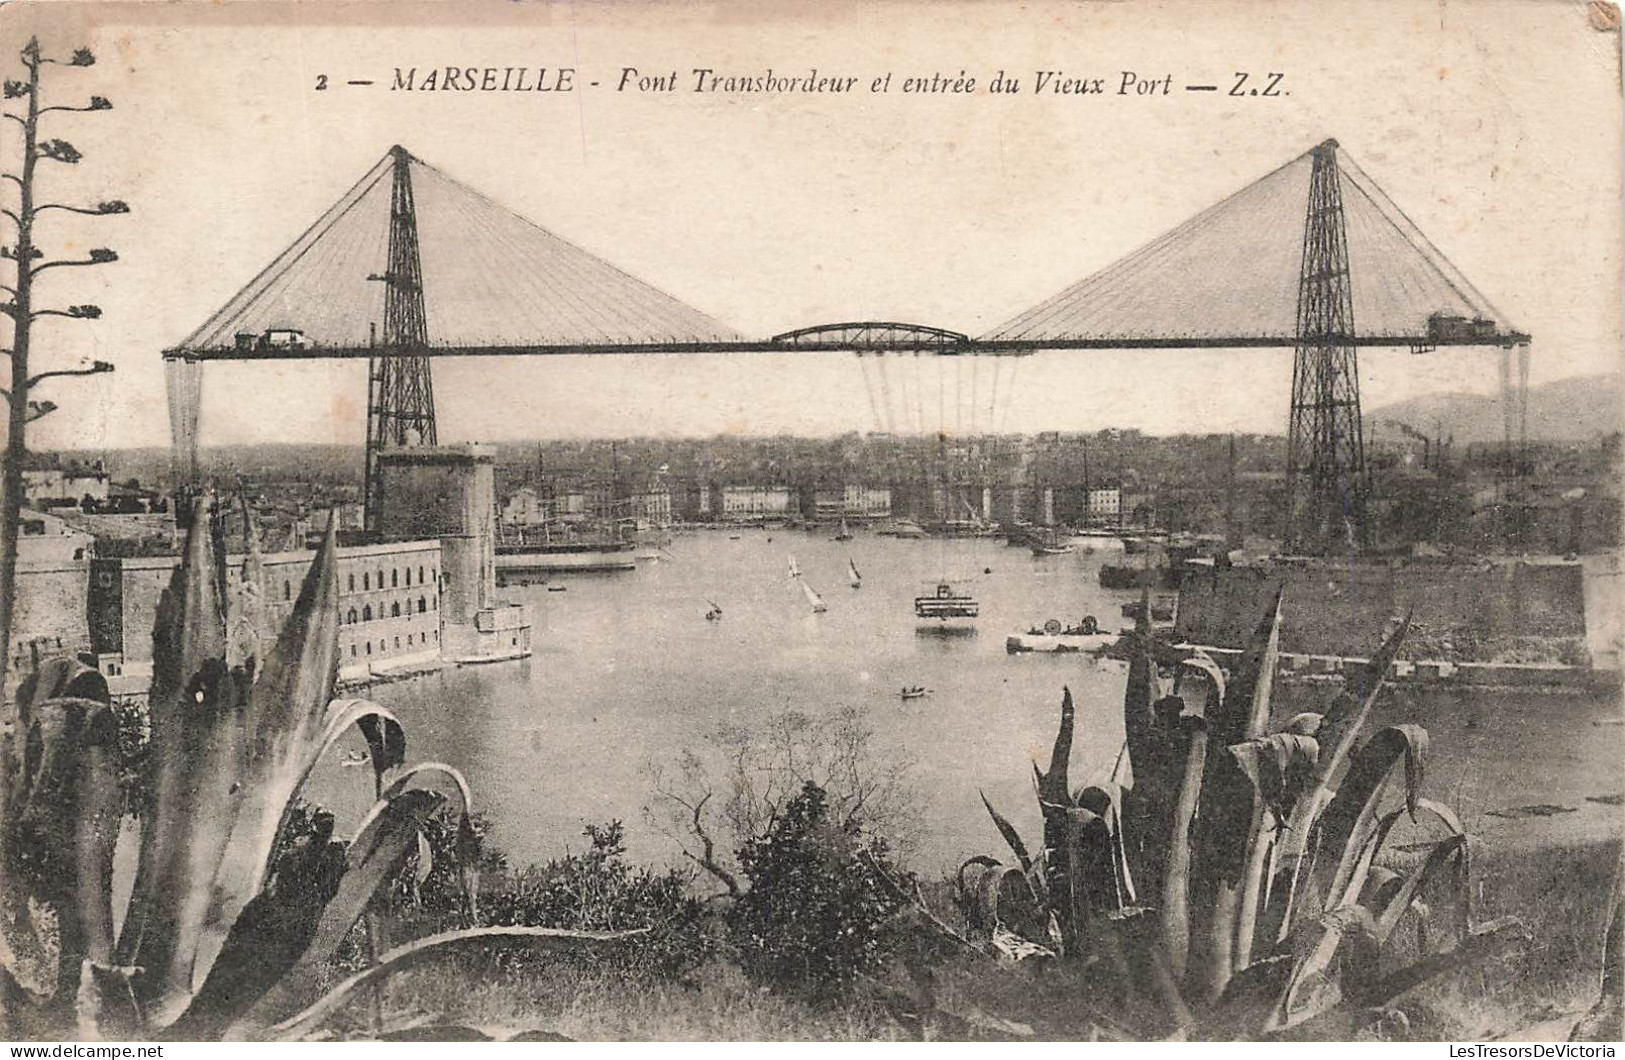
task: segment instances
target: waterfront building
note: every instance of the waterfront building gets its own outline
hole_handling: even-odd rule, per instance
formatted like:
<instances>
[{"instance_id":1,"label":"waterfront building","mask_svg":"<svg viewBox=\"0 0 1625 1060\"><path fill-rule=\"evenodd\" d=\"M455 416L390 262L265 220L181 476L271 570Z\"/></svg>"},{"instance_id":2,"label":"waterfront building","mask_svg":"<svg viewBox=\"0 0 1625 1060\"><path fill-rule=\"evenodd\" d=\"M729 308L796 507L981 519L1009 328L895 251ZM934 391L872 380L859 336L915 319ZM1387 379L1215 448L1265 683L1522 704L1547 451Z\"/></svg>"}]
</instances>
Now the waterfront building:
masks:
<instances>
[{"instance_id":1,"label":"waterfront building","mask_svg":"<svg viewBox=\"0 0 1625 1060\"><path fill-rule=\"evenodd\" d=\"M792 510L792 490L786 485L729 485L723 487L721 512L724 520L747 522L786 517Z\"/></svg>"},{"instance_id":2,"label":"waterfront building","mask_svg":"<svg viewBox=\"0 0 1625 1060\"><path fill-rule=\"evenodd\" d=\"M435 539L339 547L338 556L340 680L359 681L396 672L433 669L439 665L441 648L441 546ZM88 591L80 590L84 642L117 694L145 693L152 677L152 634L158 603L181 559L175 555L95 558L90 561ZM252 567L244 553L227 557L227 594L239 601L247 591L263 603L268 616L278 624L290 613L316 552L310 549L262 555L259 576L250 582Z\"/></svg>"}]
</instances>

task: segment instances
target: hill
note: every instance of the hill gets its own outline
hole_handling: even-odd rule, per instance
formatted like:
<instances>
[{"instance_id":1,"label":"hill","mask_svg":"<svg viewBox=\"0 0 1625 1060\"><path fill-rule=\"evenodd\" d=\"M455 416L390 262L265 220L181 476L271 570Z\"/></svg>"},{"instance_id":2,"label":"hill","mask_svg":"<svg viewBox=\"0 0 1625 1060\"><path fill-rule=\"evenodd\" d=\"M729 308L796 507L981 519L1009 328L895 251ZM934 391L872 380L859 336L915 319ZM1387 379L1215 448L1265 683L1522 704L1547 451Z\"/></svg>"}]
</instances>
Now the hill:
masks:
<instances>
[{"instance_id":1,"label":"hill","mask_svg":"<svg viewBox=\"0 0 1625 1060\"><path fill-rule=\"evenodd\" d=\"M1585 440L1620 430L1622 401L1625 397L1625 383L1619 375L1609 374L1569 378L1530 388L1528 395L1528 435L1531 440L1554 441ZM1399 421L1431 434L1453 435L1457 445L1503 440L1505 427L1499 397L1464 393L1430 394L1366 411L1366 421Z\"/></svg>"}]
</instances>

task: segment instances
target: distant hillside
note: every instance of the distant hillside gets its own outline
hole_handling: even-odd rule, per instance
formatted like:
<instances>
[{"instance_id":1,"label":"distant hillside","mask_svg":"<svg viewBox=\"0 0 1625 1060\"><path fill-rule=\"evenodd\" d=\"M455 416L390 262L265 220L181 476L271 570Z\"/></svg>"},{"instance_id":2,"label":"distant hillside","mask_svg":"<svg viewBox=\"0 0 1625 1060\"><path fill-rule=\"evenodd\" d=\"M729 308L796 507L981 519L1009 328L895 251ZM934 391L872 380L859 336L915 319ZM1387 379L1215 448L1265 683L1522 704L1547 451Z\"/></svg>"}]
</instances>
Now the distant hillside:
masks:
<instances>
[{"instance_id":1,"label":"distant hillside","mask_svg":"<svg viewBox=\"0 0 1625 1060\"><path fill-rule=\"evenodd\" d=\"M1528 396L1528 434L1531 440L1562 441L1587 439L1620 430L1622 400L1625 394L1621 376L1612 374L1570 378L1530 388ZM1399 421L1430 434L1453 435L1458 445L1499 441L1505 437L1502 406L1497 397L1455 393L1429 395L1365 411L1367 421Z\"/></svg>"}]
</instances>

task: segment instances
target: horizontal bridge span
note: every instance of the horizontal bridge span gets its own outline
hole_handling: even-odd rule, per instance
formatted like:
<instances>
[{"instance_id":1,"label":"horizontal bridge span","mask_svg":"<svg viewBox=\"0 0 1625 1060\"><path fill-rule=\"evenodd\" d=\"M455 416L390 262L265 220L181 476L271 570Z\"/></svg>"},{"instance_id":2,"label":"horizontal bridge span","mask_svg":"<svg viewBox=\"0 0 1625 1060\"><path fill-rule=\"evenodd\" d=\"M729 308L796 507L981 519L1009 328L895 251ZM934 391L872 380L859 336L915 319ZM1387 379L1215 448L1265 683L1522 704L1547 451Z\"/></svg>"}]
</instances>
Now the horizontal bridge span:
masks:
<instances>
[{"instance_id":1,"label":"horizontal bridge span","mask_svg":"<svg viewBox=\"0 0 1625 1060\"><path fill-rule=\"evenodd\" d=\"M517 357L563 355L707 354L767 352L867 352L924 353L942 356L974 355L1019 356L1044 351L1095 350L1295 349L1301 341L1292 336L1242 336L1191 338L1094 337L1005 340L926 341L924 335L906 338L889 345L870 339L863 341L817 329L805 329L762 340L612 343L536 345L436 346L398 352L370 346L277 346L188 348L178 347L162 351L165 360L226 361L357 359L396 355L440 357ZM1456 336L1361 335L1336 340L1354 347L1411 349L1420 352L1441 347L1507 348L1528 345L1531 337L1518 331L1492 335Z\"/></svg>"}]
</instances>

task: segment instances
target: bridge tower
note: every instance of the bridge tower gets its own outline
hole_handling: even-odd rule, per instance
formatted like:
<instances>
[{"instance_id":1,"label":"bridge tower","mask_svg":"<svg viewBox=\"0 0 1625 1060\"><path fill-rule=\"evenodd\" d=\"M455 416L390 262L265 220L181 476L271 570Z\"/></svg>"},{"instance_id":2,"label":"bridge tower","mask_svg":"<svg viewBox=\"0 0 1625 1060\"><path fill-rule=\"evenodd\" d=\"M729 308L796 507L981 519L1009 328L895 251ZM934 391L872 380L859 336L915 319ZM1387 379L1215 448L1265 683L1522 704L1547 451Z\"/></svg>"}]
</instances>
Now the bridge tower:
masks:
<instances>
[{"instance_id":1,"label":"bridge tower","mask_svg":"<svg viewBox=\"0 0 1625 1060\"><path fill-rule=\"evenodd\" d=\"M383 528L383 481L379 472L379 453L387 447L438 444L416 215L411 178L412 155L399 145L392 148L392 184L386 272L367 277L386 284L382 344L375 341L369 361L368 415L365 476L365 524L368 531L378 532Z\"/></svg>"},{"instance_id":2,"label":"bridge tower","mask_svg":"<svg viewBox=\"0 0 1625 1060\"><path fill-rule=\"evenodd\" d=\"M1304 230L1296 318L1297 324L1288 441L1287 487L1289 499L1286 547L1301 553L1320 554L1361 549L1368 543L1366 520L1367 474L1365 462L1347 238L1336 140L1328 140L1314 148Z\"/></svg>"}]
</instances>

